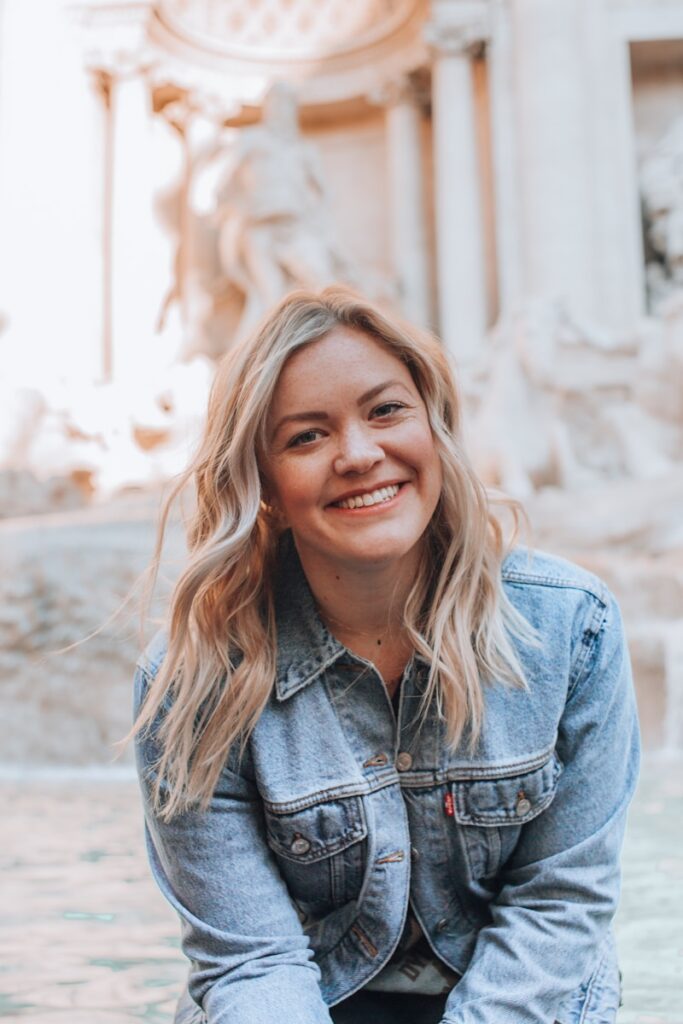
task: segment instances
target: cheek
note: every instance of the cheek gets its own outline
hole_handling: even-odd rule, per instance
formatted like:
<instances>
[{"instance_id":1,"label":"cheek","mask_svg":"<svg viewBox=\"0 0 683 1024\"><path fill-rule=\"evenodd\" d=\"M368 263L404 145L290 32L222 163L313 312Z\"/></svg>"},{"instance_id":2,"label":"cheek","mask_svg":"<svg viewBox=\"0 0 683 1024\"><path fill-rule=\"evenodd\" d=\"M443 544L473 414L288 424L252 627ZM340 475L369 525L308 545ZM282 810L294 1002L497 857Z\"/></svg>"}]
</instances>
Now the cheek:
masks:
<instances>
[{"instance_id":1,"label":"cheek","mask_svg":"<svg viewBox=\"0 0 683 1024\"><path fill-rule=\"evenodd\" d=\"M415 430L410 442L413 464L421 471L423 475L431 480L436 480L440 485L441 475L441 463L436 446L430 429L424 425L419 430Z\"/></svg>"},{"instance_id":2,"label":"cheek","mask_svg":"<svg viewBox=\"0 0 683 1024\"><path fill-rule=\"evenodd\" d=\"M420 462L424 483L424 498L430 505L430 518L435 510L441 494L443 479L442 463L430 431L428 436L422 438L419 450L420 454Z\"/></svg>"},{"instance_id":3,"label":"cheek","mask_svg":"<svg viewBox=\"0 0 683 1024\"><path fill-rule=\"evenodd\" d=\"M311 471L311 467L290 466L284 471L273 474L273 493L284 510L303 508L315 500L316 489L315 482L315 474Z\"/></svg>"}]
</instances>

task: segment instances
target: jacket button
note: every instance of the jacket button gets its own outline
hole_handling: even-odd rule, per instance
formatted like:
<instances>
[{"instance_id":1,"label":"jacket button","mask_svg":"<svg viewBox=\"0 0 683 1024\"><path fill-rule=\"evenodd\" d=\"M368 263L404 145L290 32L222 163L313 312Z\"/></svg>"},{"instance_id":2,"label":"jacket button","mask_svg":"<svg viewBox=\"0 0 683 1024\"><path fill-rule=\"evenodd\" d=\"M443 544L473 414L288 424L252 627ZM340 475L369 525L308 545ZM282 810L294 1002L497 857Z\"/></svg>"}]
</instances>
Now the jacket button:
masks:
<instances>
[{"instance_id":1,"label":"jacket button","mask_svg":"<svg viewBox=\"0 0 683 1024\"><path fill-rule=\"evenodd\" d=\"M297 855L304 855L311 849L311 842L298 833L294 838L291 844L291 851Z\"/></svg>"},{"instance_id":2,"label":"jacket button","mask_svg":"<svg viewBox=\"0 0 683 1024\"><path fill-rule=\"evenodd\" d=\"M448 919L444 918L439 920L436 926L436 931L440 933L444 932L448 927L448 923L449 925Z\"/></svg>"},{"instance_id":3,"label":"jacket button","mask_svg":"<svg viewBox=\"0 0 683 1024\"><path fill-rule=\"evenodd\" d=\"M396 766L399 772L403 772L409 770L413 763L413 759L410 753L406 752L400 752L397 757Z\"/></svg>"},{"instance_id":4,"label":"jacket button","mask_svg":"<svg viewBox=\"0 0 683 1024\"><path fill-rule=\"evenodd\" d=\"M411 855L411 860L416 863L419 859L420 855L418 850L413 846L412 846L410 851Z\"/></svg>"},{"instance_id":5,"label":"jacket button","mask_svg":"<svg viewBox=\"0 0 683 1024\"><path fill-rule=\"evenodd\" d=\"M529 800L525 797L520 797L516 804L515 808L515 812L517 816L521 817L526 815L531 809L531 804Z\"/></svg>"}]
</instances>

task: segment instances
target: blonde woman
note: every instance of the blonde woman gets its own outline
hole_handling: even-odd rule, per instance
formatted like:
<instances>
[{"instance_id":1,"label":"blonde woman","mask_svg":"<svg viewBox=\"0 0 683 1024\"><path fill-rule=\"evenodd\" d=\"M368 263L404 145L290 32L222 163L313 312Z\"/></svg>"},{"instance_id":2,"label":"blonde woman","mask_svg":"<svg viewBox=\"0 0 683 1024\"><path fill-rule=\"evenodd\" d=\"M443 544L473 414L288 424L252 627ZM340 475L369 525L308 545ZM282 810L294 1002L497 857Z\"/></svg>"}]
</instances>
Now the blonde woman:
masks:
<instances>
[{"instance_id":1,"label":"blonde woman","mask_svg":"<svg viewBox=\"0 0 683 1024\"><path fill-rule=\"evenodd\" d=\"M214 383L202 445L175 492L193 482L196 494L187 565L172 595L167 627L141 657L136 677L136 741L152 873L179 917L191 975L175 1016L179 1024L536 1024L605 1024L615 1019L620 982L610 926L618 897L620 844L639 759L635 707L619 611L602 582L566 561L507 547L497 520L461 446L458 396L440 344L341 288L287 296L250 338L226 356Z\"/></svg>"}]
</instances>

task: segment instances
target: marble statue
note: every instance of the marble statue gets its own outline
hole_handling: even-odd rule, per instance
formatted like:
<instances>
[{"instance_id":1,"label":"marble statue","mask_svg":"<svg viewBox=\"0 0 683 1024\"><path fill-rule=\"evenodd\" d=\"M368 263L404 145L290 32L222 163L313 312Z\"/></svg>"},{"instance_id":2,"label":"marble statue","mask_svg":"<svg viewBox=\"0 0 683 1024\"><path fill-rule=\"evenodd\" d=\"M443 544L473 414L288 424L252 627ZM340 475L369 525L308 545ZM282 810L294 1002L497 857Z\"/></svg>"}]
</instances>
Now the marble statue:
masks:
<instances>
[{"instance_id":1,"label":"marble statue","mask_svg":"<svg viewBox=\"0 0 683 1024\"><path fill-rule=\"evenodd\" d=\"M294 287L318 287L336 280L351 281L350 269L335 239L329 222L325 189L315 150L300 135L296 97L290 87L279 81L269 89L264 101L262 122L257 126L245 128L238 137L233 157L217 187L215 221L218 228L218 251L224 286L236 286L245 298L237 333L240 337L255 324L267 308Z\"/></svg>"},{"instance_id":2,"label":"marble statue","mask_svg":"<svg viewBox=\"0 0 683 1024\"><path fill-rule=\"evenodd\" d=\"M647 244L649 249L647 265L647 281L651 307L654 312L660 312L662 304L673 292L683 288L683 117L679 117L671 126L642 164L640 176Z\"/></svg>"},{"instance_id":3,"label":"marble statue","mask_svg":"<svg viewBox=\"0 0 683 1024\"><path fill-rule=\"evenodd\" d=\"M681 426L664 408L657 410L640 401L639 382L644 373L642 352L637 338L615 339L573 319L558 302L532 302L500 323L493 332L472 388L470 443L478 470L487 483L525 500L546 486L572 491L604 481L623 479L651 479L668 474L680 456ZM657 392L674 364L667 356L659 327L657 343L659 363L648 368L649 378Z\"/></svg>"},{"instance_id":4,"label":"marble statue","mask_svg":"<svg viewBox=\"0 0 683 1024\"><path fill-rule=\"evenodd\" d=\"M51 511L88 503L94 493L100 501L127 489L153 487L182 471L202 425L214 372L213 362L200 355L190 361L156 368L151 374L141 373L137 380L70 388L66 383L56 383L50 388L20 386L3 381L0 387L0 518Z\"/></svg>"}]
</instances>

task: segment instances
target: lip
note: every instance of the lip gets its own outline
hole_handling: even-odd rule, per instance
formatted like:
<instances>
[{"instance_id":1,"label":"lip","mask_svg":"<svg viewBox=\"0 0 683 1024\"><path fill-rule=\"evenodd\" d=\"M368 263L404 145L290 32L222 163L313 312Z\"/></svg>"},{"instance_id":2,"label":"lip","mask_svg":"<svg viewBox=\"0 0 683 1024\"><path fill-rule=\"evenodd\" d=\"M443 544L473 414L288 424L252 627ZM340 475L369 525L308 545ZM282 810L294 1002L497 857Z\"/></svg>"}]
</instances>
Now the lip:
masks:
<instances>
[{"instance_id":1,"label":"lip","mask_svg":"<svg viewBox=\"0 0 683 1024\"><path fill-rule=\"evenodd\" d=\"M396 479L378 483L372 486L367 486L347 491L337 496L329 502L327 507L333 506L338 502L354 497L392 486L397 486L401 487L409 481L403 479Z\"/></svg>"},{"instance_id":2,"label":"lip","mask_svg":"<svg viewBox=\"0 0 683 1024\"><path fill-rule=\"evenodd\" d=\"M352 516L354 517L380 515L388 511L392 510L401 499L405 491L405 486L410 482L405 480L400 482L396 481L399 486L399 491L390 499L368 506L361 506L353 509L345 508L341 508L335 504L331 504L327 506L326 510L339 515ZM361 494L368 493L367 489L362 490L357 490L349 493L349 497ZM392 486L389 484L383 484L382 486ZM340 497L337 501L344 500ZM373 488L374 491L379 488Z\"/></svg>"}]
</instances>

